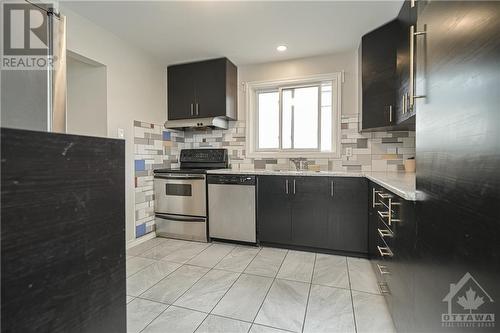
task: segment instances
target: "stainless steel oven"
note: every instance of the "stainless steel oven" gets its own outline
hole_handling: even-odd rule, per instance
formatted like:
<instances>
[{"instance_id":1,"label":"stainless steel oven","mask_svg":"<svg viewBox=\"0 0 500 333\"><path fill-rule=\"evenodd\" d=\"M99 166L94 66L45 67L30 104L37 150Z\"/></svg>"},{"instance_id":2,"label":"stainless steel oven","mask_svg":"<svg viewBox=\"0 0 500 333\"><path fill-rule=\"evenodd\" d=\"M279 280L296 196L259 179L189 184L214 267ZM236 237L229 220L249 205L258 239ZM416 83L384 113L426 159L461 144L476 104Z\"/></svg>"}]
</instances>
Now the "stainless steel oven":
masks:
<instances>
[{"instance_id":1,"label":"stainless steel oven","mask_svg":"<svg viewBox=\"0 0 500 333\"><path fill-rule=\"evenodd\" d=\"M155 174L154 179L155 203L155 212L159 213L194 216L201 216L206 217L206 176L203 174Z\"/></svg>"}]
</instances>

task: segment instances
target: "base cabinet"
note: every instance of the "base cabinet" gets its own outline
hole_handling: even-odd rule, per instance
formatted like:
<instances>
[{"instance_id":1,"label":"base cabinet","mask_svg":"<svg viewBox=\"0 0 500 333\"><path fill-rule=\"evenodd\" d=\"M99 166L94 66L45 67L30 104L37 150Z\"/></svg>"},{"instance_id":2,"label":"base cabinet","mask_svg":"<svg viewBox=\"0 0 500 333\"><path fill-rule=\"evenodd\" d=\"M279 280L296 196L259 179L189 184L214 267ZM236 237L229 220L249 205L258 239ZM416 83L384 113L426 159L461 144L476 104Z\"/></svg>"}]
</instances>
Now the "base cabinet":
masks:
<instances>
[{"instance_id":1,"label":"base cabinet","mask_svg":"<svg viewBox=\"0 0 500 333\"><path fill-rule=\"evenodd\" d=\"M414 202L404 200L371 182L370 187L369 224L369 250L373 268L377 277L380 291L384 296L398 332L410 332L415 331L415 266L417 227Z\"/></svg>"},{"instance_id":2,"label":"base cabinet","mask_svg":"<svg viewBox=\"0 0 500 333\"><path fill-rule=\"evenodd\" d=\"M368 185L365 178L351 177L322 177L314 176L296 177L274 176L258 176L258 201L257 199L258 237L259 242L286 246L347 252L366 256L368 252L368 228L367 195Z\"/></svg>"}]
</instances>

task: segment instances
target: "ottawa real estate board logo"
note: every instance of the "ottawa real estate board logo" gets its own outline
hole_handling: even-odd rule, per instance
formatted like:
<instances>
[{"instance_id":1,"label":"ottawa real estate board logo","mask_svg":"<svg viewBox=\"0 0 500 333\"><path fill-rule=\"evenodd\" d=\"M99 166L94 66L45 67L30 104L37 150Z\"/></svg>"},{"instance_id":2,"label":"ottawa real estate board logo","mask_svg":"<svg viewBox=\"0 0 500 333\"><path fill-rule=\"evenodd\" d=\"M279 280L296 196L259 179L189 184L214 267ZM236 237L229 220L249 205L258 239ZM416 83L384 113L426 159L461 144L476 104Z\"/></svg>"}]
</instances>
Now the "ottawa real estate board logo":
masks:
<instances>
[{"instance_id":1,"label":"ottawa real estate board logo","mask_svg":"<svg viewBox=\"0 0 500 333\"><path fill-rule=\"evenodd\" d=\"M442 301L448 303L448 309L447 313L443 313L441 322L443 327L458 328L490 328L495 327L495 315L492 310L494 301L491 296L487 293L473 276L468 272L456 283L451 283L449 292Z\"/></svg>"},{"instance_id":2,"label":"ottawa real estate board logo","mask_svg":"<svg viewBox=\"0 0 500 333\"><path fill-rule=\"evenodd\" d=\"M55 60L49 53L49 28L47 10L53 7L52 4L44 3L37 3L36 6L25 2L2 2L2 27L3 31L2 38L2 55L1 64L2 70L38 70L50 68Z\"/></svg>"}]
</instances>

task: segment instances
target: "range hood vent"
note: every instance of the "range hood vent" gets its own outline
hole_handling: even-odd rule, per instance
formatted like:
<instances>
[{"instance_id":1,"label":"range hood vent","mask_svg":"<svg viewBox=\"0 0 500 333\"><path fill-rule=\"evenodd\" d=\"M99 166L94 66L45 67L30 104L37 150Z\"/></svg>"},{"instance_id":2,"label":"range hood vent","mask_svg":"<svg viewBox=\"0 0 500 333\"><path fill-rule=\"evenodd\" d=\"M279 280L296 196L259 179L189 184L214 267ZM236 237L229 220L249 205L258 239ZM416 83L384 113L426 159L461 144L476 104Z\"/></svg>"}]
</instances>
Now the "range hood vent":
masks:
<instances>
[{"instance_id":1,"label":"range hood vent","mask_svg":"<svg viewBox=\"0 0 500 333\"><path fill-rule=\"evenodd\" d=\"M193 119L171 120L167 120L164 125L166 129L175 129L180 130L190 128L203 128L210 127L208 128L228 129L228 120L224 117L219 117L199 118Z\"/></svg>"}]
</instances>

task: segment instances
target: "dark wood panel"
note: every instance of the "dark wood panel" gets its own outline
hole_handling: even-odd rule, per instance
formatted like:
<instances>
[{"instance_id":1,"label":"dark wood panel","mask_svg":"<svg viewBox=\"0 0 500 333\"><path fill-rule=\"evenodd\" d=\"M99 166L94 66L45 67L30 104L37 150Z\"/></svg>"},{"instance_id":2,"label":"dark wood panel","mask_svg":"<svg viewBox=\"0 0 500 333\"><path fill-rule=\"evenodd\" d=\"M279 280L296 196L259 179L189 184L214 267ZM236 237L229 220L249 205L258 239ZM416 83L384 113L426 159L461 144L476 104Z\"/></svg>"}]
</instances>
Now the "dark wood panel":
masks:
<instances>
[{"instance_id":1,"label":"dark wood panel","mask_svg":"<svg viewBox=\"0 0 500 333\"><path fill-rule=\"evenodd\" d=\"M111 139L7 129L1 128L1 282L2 286L1 303L1 332L126 332L125 263L125 157L124 141Z\"/></svg>"},{"instance_id":2,"label":"dark wood panel","mask_svg":"<svg viewBox=\"0 0 500 333\"><path fill-rule=\"evenodd\" d=\"M368 253L368 184L365 178L336 177L330 179L333 195L330 199L328 205L329 214L328 219L328 227L329 241L328 248L350 252Z\"/></svg>"},{"instance_id":3,"label":"dark wood panel","mask_svg":"<svg viewBox=\"0 0 500 333\"><path fill-rule=\"evenodd\" d=\"M289 187L286 186L287 178L278 176L258 176L258 209L257 213L258 233L258 240L263 242L280 243L287 244L291 243L292 238L291 233L291 203L289 197Z\"/></svg>"},{"instance_id":4,"label":"dark wood panel","mask_svg":"<svg viewBox=\"0 0 500 333\"><path fill-rule=\"evenodd\" d=\"M424 330L449 332L451 328L441 328L441 313L447 313L447 303L442 300L450 290L450 284L458 282L468 271L495 302L491 303L477 286L471 286L485 302L471 313L494 313L499 317L500 284L500 211L497 207L500 200L500 112L498 112L500 79L500 4L496 2L446 2L435 1L419 4L418 31L426 31L426 35L417 41L417 93L428 96L417 102L417 188L424 200L417 202L418 226L416 293L416 313L418 326ZM453 328L454 331L464 331L493 332L499 328ZM467 312L458 305L454 297L452 312ZM456 296L465 295L463 289Z\"/></svg>"},{"instance_id":5,"label":"dark wood panel","mask_svg":"<svg viewBox=\"0 0 500 333\"><path fill-rule=\"evenodd\" d=\"M171 120L185 119L194 117L195 97L195 75L196 66L192 64L185 64L181 65L168 66L167 73L168 81L167 83L168 97L167 101L168 105L168 119Z\"/></svg>"},{"instance_id":6,"label":"dark wood panel","mask_svg":"<svg viewBox=\"0 0 500 333\"><path fill-rule=\"evenodd\" d=\"M395 113L396 55L399 31L399 24L397 20L394 20L363 36L361 49L362 57L362 130L387 128L395 123ZM390 116L391 108L393 113L393 117L391 122Z\"/></svg>"}]
</instances>

